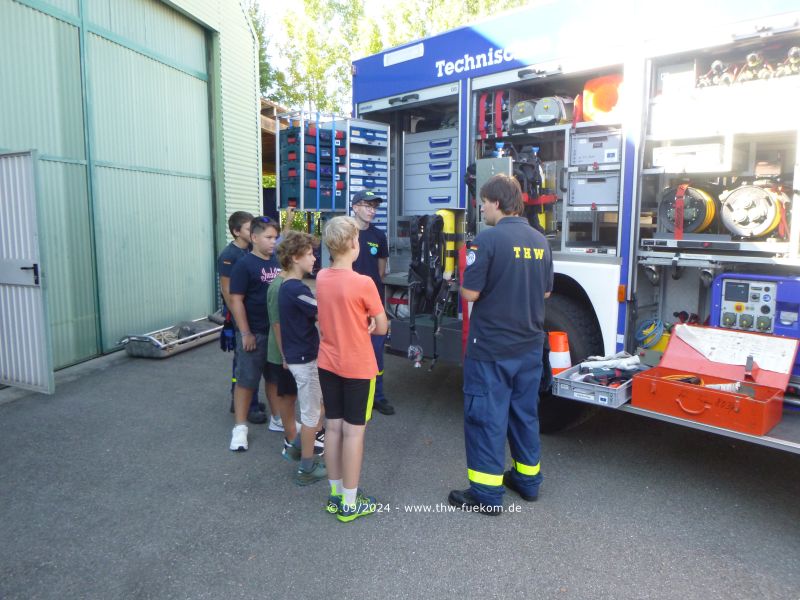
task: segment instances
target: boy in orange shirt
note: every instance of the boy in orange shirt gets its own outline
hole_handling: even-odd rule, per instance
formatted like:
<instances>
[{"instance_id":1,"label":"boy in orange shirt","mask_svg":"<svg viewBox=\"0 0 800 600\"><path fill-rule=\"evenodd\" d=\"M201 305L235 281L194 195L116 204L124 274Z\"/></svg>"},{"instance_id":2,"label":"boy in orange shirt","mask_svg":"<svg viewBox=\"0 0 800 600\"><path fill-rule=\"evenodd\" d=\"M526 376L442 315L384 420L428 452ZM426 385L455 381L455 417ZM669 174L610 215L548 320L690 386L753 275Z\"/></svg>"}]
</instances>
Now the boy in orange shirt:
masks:
<instances>
[{"instance_id":1,"label":"boy in orange shirt","mask_svg":"<svg viewBox=\"0 0 800 600\"><path fill-rule=\"evenodd\" d=\"M332 267L319 271L316 282L318 316L321 338L318 357L319 377L327 421L325 461L331 488L327 509L345 523L375 511L376 500L358 491L363 455L366 422L370 419L378 370L370 335L385 335L389 326L375 283L369 277L353 272L352 265L359 253L358 226L353 218L340 216L332 218L325 228L324 241L333 259Z\"/></svg>"}]
</instances>

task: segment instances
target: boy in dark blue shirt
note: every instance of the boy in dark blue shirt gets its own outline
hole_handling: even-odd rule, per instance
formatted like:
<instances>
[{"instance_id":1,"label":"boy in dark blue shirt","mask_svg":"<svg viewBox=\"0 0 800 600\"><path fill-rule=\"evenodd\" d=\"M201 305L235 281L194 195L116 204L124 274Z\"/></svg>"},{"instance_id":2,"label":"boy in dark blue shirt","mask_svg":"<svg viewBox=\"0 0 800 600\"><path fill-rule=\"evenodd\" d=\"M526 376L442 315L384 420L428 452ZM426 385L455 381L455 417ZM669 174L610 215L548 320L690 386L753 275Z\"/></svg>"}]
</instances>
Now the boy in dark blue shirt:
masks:
<instances>
[{"instance_id":1,"label":"boy in dark blue shirt","mask_svg":"<svg viewBox=\"0 0 800 600\"><path fill-rule=\"evenodd\" d=\"M355 193L351 201L352 212L359 229L359 254L353 265L353 270L357 273L368 276L374 281L382 303L385 304L385 293L383 280L385 276L388 256L388 245L386 235L372 223L375 217L379 205L384 199L368 189ZM394 414L395 410L388 402L383 391L384 349L386 335L376 335L372 334L371 340L378 365L378 374L376 378L373 408L384 415Z\"/></svg>"},{"instance_id":2,"label":"boy in dark blue shirt","mask_svg":"<svg viewBox=\"0 0 800 600\"><path fill-rule=\"evenodd\" d=\"M230 296L229 288L231 273L236 262L250 251L250 223L254 217L249 213L244 211L236 211L228 218L228 227L233 239L222 251L217 258L217 268L225 318L229 316ZM258 387L255 388L248 414L248 422L255 424L261 424L266 422L266 415L258 400ZM233 396L235 385L235 375L237 354L234 352L232 367L230 413L234 413Z\"/></svg>"},{"instance_id":3,"label":"boy in dark blue shirt","mask_svg":"<svg viewBox=\"0 0 800 600\"><path fill-rule=\"evenodd\" d=\"M257 217L250 222L250 235L253 246L252 251L237 262L231 274L230 287L230 308L237 328L236 337L237 362L235 376L237 381L234 391L235 425L233 429L230 450L243 451L248 449L246 417L249 400L261 377L266 376L266 354L269 327L266 298L268 286L280 271L277 261L272 257L279 231L276 223L266 217Z\"/></svg>"},{"instance_id":4,"label":"boy in dark blue shirt","mask_svg":"<svg viewBox=\"0 0 800 600\"><path fill-rule=\"evenodd\" d=\"M281 324L280 347L285 368L290 370L297 384L297 397L301 415L301 459L299 468L295 476L295 482L299 485L307 485L326 478L327 473L324 463L315 460L314 455L315 434L322 421L322 395L318 375L317 360L320 338L316 325L317 313L317 303L309 287L302 282L303 276L312 272L316 260L313 252L316 241L310 234L291 231L286 234L278 250L284 281L279 290L279 311Z\"/></svg>"}]
</instances>

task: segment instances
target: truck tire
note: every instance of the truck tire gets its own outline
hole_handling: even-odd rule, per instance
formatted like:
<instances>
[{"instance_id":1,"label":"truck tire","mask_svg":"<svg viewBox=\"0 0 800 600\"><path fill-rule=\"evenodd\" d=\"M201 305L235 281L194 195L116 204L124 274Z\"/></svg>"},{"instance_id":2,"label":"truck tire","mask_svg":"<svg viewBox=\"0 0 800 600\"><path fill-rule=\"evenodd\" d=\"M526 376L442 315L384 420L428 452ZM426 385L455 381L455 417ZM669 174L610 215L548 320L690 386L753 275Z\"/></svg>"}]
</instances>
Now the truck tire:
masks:
<instances>
[{"instance_id":1,"label":"truck tire","mask_svg":"<svg viewBox=\"0 0 800 600\"><path fill-rule=\"evenodd\" d=\"M546 301L545 324L546 331L562 331L568 333L571 361L573 365L591 355L603 354L604 348L601 332L591 308L580 302L561 294L554 294ZM539 416L541 433L554 433L570 429L585 421L597 412L597 408L591 405L558 397L549 392L540 392Z\"/></svg>"}]
</instances>

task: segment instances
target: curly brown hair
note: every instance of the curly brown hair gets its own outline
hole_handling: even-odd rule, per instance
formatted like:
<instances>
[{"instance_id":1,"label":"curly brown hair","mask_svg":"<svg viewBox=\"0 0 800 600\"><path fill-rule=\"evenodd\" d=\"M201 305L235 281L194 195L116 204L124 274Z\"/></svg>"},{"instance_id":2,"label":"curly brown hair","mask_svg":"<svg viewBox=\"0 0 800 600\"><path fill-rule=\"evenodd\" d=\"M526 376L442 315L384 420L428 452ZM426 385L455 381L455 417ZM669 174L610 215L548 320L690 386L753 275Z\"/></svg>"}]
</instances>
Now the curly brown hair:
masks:
<instances>
[{"instance_id":1,"label":"curly brown hair","mask_svg":"<svg viewBox=\"0 0 800 600\"><path fill-rule=\"evenodd\" d=\"M277 250L279 262L281 267L284 271L289 271L293 265L293 259L301 256L308 252L308 250L316 248L319 244L318 240L313 236L304 232L290 231L285 234Z\"/></svg>"}]
</instances>

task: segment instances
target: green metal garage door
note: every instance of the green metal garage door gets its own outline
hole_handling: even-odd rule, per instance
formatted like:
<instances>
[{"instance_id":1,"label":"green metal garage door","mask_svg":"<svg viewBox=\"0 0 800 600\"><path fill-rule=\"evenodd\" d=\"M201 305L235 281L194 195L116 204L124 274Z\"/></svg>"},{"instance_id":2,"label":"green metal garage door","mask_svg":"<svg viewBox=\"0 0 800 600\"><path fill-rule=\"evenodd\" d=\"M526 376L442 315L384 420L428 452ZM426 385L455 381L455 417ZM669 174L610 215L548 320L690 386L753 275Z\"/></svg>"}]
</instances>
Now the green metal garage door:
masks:
<instances>
[{"instance_id":1,"label":"green metal garage door","mask_svg":"<svg viewBox=\"0 0 800 600\"><path fill-rule=\"evenodd\" d=\"M161 328L192 317L200 317L213 310L213 249L211 163L206 38L203 28L155 0L84 0L86 19L91 26L87 34L86 52L93 188L93 200L98 286L103 350L111 348L126 334Z\"/></svg>"},{"instance_id":2,"label":"green metal garage door","mask_svg":"<svg viewBox=\"0 0 800 600\"><path fill-rule=\"evenodd\" d=\"M43 164L40 174L42 229L39 241L45 270L55 366L66 366L113 348L123 335L156 329L210 312L214 306L211 155L206 33L202 27L157 0L0 0L0 107L0 151L38 150Z\"/></svg>"}]
</instances>

